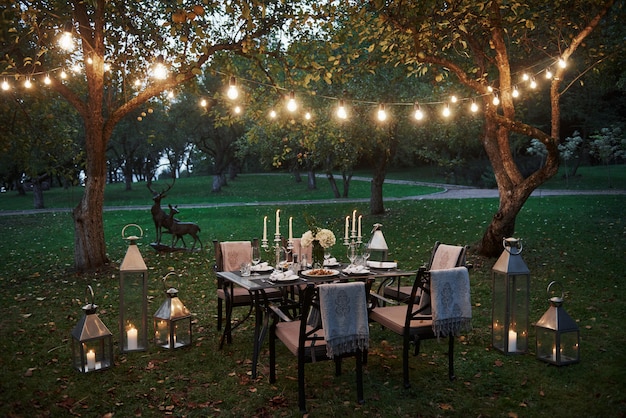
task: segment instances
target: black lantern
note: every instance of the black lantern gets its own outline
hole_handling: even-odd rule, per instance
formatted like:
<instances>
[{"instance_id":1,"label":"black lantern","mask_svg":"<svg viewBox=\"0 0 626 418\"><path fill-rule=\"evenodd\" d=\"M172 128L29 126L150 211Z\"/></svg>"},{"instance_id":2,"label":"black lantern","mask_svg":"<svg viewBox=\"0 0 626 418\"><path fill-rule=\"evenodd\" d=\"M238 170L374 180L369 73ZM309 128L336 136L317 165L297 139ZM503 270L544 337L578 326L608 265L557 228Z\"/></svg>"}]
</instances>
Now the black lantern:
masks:
<instances>
[{"instance_id":1,"label":"black lantern","mask_svg":"<svg viewBox=\"0 0 626 418\"><path fill-rule=\"evenodd\" d=\"M72 349L73 367L77 370L84 373L106 369L113 366L113 353L112 334L100 319L96 313L98 307L94 303L94 293L91 286L87 286L86 293L90 298L83 307L84 315L83 317L71 332L72 340Z\"/></svg>"},{"instance_id":2,"label":"black lantern","mask_svg":"<svg viewBox=\"0 0 626 418\"><path fill-rule=\"evenodd\" d=\"M579 362L580 357L579 348L579 329L576 323L568 314L562 306L563 300L563 292L560 297L554 296L549 299L550 303L550 307L536 324L536 356L539 360L560 366ZM553 281L549 284L547 290L549 296L551 293L551 287L558 283Z\"/></svg>"},{"instance_id":3,"label":"black lantern","mask_svg":"<svg viewBox=\"0 0 626 418\"><path fill-rule=\"evenodd\" d=\"M120 267L119 300L119 316L120 348L121 352L140 351L147 349L147 272L147 268L137 245L137 240L143 236L143 230L137 225L131 224L125 226L122 231L122 237L129 241L128 249ZM133 235L126 237L125 232L128 227L135 227L140 231L140 236Z\"/></svg>"},{"instance_id":4,"label":"black lantern","mask_svg":"<svg viewBox=\"0 0 626 418\"><path fill-rule=\"evenodd\" d=\"M175 288L166 288L165 283L169 275L176 274L170 271L163 279L164 286L166 295L166 299L154 315L155 344L162 347L171 349L183 347L190 345L192 339L191 314L178 297L178 290Z\"/></svg>"},{"instance_id":5,"label":"black lantern","mask_svg":"<svg viewBox=\"0 0 626 418\"><path fill-rule=\"evenodd\" d=\"M521 257L522 247L520 240L513 238L504 238L503 243L504 251L494 265L492 269L493 298L492 305L492 346L506 354L523 353L528 350L528 328L530 281L530 271Z\"/></svg>"}]
</instances>

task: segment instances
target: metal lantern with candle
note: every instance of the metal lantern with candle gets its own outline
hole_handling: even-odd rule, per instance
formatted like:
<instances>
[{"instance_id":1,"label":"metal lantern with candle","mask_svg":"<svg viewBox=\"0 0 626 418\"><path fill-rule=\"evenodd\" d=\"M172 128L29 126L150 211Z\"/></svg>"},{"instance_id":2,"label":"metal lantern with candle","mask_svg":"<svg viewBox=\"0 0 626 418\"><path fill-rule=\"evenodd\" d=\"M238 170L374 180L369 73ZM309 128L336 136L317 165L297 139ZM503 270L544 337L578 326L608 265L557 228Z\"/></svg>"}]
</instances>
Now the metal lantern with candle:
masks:
<instances>
[{"instance_id":1,"label":"metal lantern with candle","mask_svg":"<svg viewBox=\"0 0 626 418\"><path fill-rule=\"evenodd\" d=\"M147 268L137 245L137 240L143 236L143 231L138 225L130 224L124 227L122 231L122 238L129 241L128 249L120 267L119 300L119 328L121 344L120 350L123 352L140 351L147 349L147 303L148 299L147 292ZM125 236L128 227L136 227L139 231L139 236L135 235Z\"/></svg>"},{"instance_id":2,"label":"metal lantern with candle","mask_svg":"<svg viewBox=\"0 0 626 418\"><path fill-rule=\"evenodd\" d=\"M550 304L549 308L535 325L536 329L536 356L539 360L560 366L579 362L580 357L579 348L579 328L575 321L571 318L562 306L563 302L563 291L560 296L554 296L549 299ZM551 288L558 283L553 281L549 284L547 290L549 296L551 293Z\"/></svg>"},{"instance_id":3,"label":"metal lantern with candle","mask_svg":"<svg viewBox=\"0 0 626 418\"><path fill-rule=\"evenodd\" d=\"M192 333L191 314L178 297L178 290L172 287L168 289L165 284L169 276L176 274L170 271L163 279L166 298L154 315L155 344L162 347L171 349L183 347L190 345L192 338Z\"/></svg>"},{"instance_id":4,"label":"metal lantern with candle","mask_svg":"<svg viewBox=\"0 0 626 418\"><path fill-rule=\"evenodd\" d=\"M372 236L370 240L367 245L370 251L370 260L375 261L387 261L388 251L388 247L385 239L381 229L382 225L383 224L377 223L373 225Z\"/></svg>"},{"instance_id":5,"label":"metal lantern with candle","mask_svg":"<svg viewBox=\"0 0 626 418\"><path fill-rule=\"evenodd\" d=\"M83 308L84 315L79 322L71 332L72 340L72 349L73 367L77 370L84 373L106 369L113 366L113 351L112 334L100 319L96 313L98 307L94 303L94 293L91 286L87 286L86 293L89 298Z\"/></svg>"},{"instance_id":6,"label":"metal lantern with candle","mask_svg":"<svg viewBox=\"0 0 626 418\"><path fill-rule=\"evenodd\" d=\"M506 354L523 353L528 350L528 329L530 282L530 271L521 257L522 247L520 240L515 238L504 238L503 243L504 251L494 265L492 269L492 287L493 291L492 312L492 346Z\"/></svg>"}]
</instances>

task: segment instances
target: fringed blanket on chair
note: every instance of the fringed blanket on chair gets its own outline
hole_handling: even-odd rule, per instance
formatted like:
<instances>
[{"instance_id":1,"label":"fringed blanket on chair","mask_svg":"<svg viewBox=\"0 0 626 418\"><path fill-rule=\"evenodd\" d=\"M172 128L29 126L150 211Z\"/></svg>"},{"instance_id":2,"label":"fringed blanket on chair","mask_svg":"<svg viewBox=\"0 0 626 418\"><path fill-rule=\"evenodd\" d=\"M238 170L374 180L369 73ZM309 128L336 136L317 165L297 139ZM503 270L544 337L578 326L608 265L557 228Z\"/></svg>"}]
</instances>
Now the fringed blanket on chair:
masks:
<instances>
[{"instance_id":1,"label":"fringed blanket on chair","mask_svg":"<svg viewBox=\"0 0 626 418\"><path fill-rule=\"evenodd\" d=\"M469 331L471 328L471 319L472 315L471 308L469 275L466 267L457 267L452 269L432 270L430 273L431 277L430 282L432 316L433 322L433 331L437 337L450 335L457 336L463 331Z\"/></svg>"},{"instance_id":2,"label":"fringed blanket on chair","mask_svg":"<svg viewBox=\"0 0 626 418\"><path fill-rule=\"evenodd\" d=\"M369 348L369 330L365 286L363 282L354 282L352 283L342 283L319 285L320 308L327 349L327 357L332 358L347 353L352 353L358 349L365 350Z\"/></svg>"}]
</instances>

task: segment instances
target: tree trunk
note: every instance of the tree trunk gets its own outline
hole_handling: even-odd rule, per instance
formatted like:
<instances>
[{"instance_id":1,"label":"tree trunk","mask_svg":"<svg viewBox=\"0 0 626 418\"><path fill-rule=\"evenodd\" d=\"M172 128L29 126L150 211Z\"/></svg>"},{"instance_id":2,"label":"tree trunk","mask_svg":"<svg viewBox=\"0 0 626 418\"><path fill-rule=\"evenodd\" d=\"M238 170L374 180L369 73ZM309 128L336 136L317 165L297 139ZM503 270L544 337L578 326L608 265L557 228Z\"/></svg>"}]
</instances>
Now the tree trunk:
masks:
<instances>
[{"instance_id":1,"label":"tree trunk","mask_svg":"<svg viewBox=\"0 0 626 418\"><path fill-rule=\"evenodd\" d=\"M308 184L307 182L307 187L309 190L313 190L317 188L316 186L316 182L315 171L313 170L309 170L307 174L308 174L308 180L307 178Z\"/></svg>"},{"instance_id":2,"label":"tree trunk","mask_svg":"<svg viewBox=\"0 0 626 418\"><path fill-rule=\"evenodd\" d=\"M370 210L370 214L374 215L379 214L384 214L385 210L383 200L383 185L385 177L385 174L376 172L373 177L371 183Z\"/></svg>"},{"instance_id":3,"label":"tree trunk","mask_svg":"<svg viewBox=\"0 0 626 418\"><path fill-rule=\"evenodd\" d=\"M343 186L343 198L348 198L349 196L350 185L352 176L352 172L347 172L344 170L343 172L342 170Z\"/></svg>"},{"instance_id":4,"label":"tree trunk","mask_svg":"<svg viewBox=\"0 0 626 418\"><path fill-rule=\"evenodd\" d=\"M41 181L37 180L36 180L32 182L33 186L33 190L34 208L37 209L42 209L44 208L44 204L43 187L42 189Z\"/></svg>"},{"instance_id":5,"label":"tree trunk","mask_svg":"<svg viewBox=\"0 0 626 418\"><path fill-rule=\"evenodd\" d=\"M212 186L211 192L214 193L220 192L221 190L221 179L219 174L215 174L213 177Z\"/></svg>"},{"instance_id":6,"label":"tree trunk","mask_svg":"<svg viewBox=\"0 0 626 418\"><path fill-rule=\"evenodd\" d=\"M337 186L336 181L332 173L328 172L326 175L329 182L335 198L339 198L340 196L339 191Z\"/></svg>"}]
</instances>

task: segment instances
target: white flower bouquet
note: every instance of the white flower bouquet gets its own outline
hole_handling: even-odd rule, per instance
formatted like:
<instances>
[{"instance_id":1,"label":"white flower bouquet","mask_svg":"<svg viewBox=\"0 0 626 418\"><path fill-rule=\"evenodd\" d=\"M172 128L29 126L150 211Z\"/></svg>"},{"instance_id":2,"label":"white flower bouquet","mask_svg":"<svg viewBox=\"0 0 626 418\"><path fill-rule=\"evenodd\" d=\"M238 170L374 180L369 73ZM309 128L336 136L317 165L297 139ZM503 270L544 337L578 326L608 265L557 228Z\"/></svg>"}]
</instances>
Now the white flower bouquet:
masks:
<instances>
[{"instance_id":1,"label":"white flower bouquet","mask_svg":"<svg viewBox=\"0 0 626 418\"><path fill-rule=\"evenodd\" d=\"M304 233L301 238L301 246L306 247L312 245L313 241L317 240L323 248L329 248L333 246L336 242L336 238L333 232L327 229L317 229L315 233L313 231L309 230Z\"/></svg>"}]
</instances>

